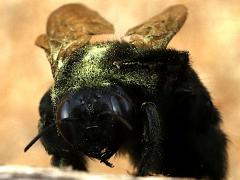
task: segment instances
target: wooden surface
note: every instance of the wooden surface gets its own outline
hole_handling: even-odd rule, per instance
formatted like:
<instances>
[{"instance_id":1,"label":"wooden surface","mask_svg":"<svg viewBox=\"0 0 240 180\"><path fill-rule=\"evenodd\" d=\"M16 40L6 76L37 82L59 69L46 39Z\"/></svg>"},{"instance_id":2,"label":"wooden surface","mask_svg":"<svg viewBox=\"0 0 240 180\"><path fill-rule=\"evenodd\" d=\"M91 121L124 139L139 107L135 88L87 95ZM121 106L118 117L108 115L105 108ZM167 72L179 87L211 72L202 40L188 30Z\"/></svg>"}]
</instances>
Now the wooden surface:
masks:
<instances>
[{"instance_id":1,"label":"wooden surface","mask_svg":"<svg viewBox=\"0 0 240 180\"><path fill-rule=\"evenodd\" d=\"M143 179L150 180L171 180L169 179L180 180L187 180L187 178L178 178L160 177L156 176L146 177L135 177L128 175L100 174L95 174L69 170L71 169L65 169L63 170L55 168L42 168L38 167L22 166L0 166L0 179L9 180L15 180L19 179L24 180L73 180L83 180L87 179L88 180L119 180L145 180Z\"/></svg>"}]
</instances>

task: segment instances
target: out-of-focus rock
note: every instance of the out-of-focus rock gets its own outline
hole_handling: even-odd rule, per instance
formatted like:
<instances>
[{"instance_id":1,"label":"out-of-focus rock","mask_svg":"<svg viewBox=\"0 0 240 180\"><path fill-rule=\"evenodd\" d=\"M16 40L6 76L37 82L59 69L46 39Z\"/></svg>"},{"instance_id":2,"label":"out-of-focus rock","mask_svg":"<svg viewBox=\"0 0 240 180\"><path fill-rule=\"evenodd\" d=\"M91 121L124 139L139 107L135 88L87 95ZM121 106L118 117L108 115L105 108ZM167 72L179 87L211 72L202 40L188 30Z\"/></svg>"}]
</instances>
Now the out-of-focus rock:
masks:
<instances>
[{"instance_id":1,"label":"out-of-focus rock","mask_svg":"<svg viewBox=\"0 0 240 180\"><path fill-rule=\"evenodd\" d=\"M0 179L9 180L20 180L18 179L25 180L77 180L128 180L166 180L170 179L175 180L191 180L188 178L178 178L160 177L156 176L142 177L134 177L129 175L125 175L103 174L95 174L70 170L70 169L45 168L36 167L24 166L23 166L0 166Z\"/></svg>"}]
</instances>

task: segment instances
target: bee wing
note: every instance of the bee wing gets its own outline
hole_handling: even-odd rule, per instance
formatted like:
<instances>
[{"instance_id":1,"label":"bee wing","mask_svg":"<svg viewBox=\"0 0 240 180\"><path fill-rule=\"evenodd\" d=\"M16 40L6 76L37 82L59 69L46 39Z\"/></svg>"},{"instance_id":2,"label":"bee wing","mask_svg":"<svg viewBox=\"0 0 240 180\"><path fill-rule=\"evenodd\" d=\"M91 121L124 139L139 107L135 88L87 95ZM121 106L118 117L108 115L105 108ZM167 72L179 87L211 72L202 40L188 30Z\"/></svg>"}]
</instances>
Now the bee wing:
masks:
<instances>
[{"instance_id":1,"label":"bee wing","mask_svg":"<svg viewBox=\"0 0 240 180\"><path fill-rule=\"evenodd\" d=\"M89 9L83 5L79 4L67 4L55 10L49 17L47 23L47 30L46 34L43 34L38 37L35 43L38 46L42 48L46 51L48 59L51 65L52 71L54 77L56 72L63 62L65 57L77 48L78 48L88 43L93 35L108 34L114 34L114 26L102 17L95 11Z\"/></svg>"},{"instance_id":2,"label":"bee wing","mask_svg":"<svg viewBox=\"0 0 240 180\"><path fill-rule=\"evenodd\" d=\"M168 8L161 13L151 18L147 21L139 25L128 30L123 39L124 40L135 45L135 46L142 47L142 46L149 47L153 47L166 48L168 44L173 37L180 29L184 23L187 17L187 8L183 5L178 4L180 5L175 5Z\"/></svg>"}]
</instances>

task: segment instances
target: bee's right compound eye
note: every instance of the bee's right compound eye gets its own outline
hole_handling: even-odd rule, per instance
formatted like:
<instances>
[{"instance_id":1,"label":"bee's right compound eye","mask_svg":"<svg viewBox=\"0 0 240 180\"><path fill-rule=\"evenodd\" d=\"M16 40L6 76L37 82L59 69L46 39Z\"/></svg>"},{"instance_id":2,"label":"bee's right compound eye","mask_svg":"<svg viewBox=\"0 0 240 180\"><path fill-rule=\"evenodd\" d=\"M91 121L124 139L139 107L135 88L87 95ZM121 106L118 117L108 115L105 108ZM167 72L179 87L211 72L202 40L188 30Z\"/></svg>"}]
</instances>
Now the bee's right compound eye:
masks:
<instances>
[{"instance_id":1,"label":"bee's right compound eye","mask_svg":"<svg viewBox=\"0 0 240 180\"><path fill-rule=\"evenodd\" d=\"M60 105L60 107L56 110L58 111L57 114L57 120L61 120L60 121L63 119L66 119L70 117L70 114L71 108L69 100L66 101Z\"/></svg>"},{"instance_id":2,"label":"bee's right compound eye","mask_svg":"<svg viewBox=\"0 0 240 180\"><path fill-rule=\"evenodd\" d=\"M83 100L81 101L80 99L81 97L79 93L73 94L69 93L68 95L64 97L58 105L56 109L56 123L59 124L64 123L68 121L75 121L83 119L82 117L83 111L85 108L85 104Z\"/></svg>"},{"instance_id":3,"label":"bee's right compound eye","mask_svg":"<svg viewBox=\"0 0 240 180\"><path fill-rule=\"evenodd\" d=\"M72 133L74 130L73 123L74 125L75 118L74 120L71 116L72 111L74 107L69 98L64 98L61 103L57 106L56 113L56 123L58 130L59 133L63 138L66 142L72 145L73 144L73 140Z\"/></svg>"},{"instance_id":4,"label":"bee's right compound eye","mask_svg":"<svg viewBox=\"0 0 240 180\"><path fill-rule=\"evenodd\" d=\"M86 115L86 103L82 103L84 102L80 100L81 93L77 93L75 94L70 94L63 98L59 104L56 109L56 125L59 133L65 141L71 145L71 146L75 146L80 144L84 144L88 143L88 139L86 136L86 134L88 130L87 125L89 124L90 120ZM90 124L89 127L94 127L94 125Z\"/></svg>"}]
</instances>

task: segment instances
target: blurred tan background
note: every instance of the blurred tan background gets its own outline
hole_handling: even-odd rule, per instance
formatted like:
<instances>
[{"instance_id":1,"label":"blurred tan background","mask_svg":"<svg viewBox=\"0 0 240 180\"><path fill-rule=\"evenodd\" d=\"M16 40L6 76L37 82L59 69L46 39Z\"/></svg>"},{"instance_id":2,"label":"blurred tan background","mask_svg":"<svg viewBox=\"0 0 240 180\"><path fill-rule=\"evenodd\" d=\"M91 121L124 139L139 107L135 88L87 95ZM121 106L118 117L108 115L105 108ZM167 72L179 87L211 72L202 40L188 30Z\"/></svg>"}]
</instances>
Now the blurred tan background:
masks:
<instances>
[{"instance_id":1,"label":"blurred tan background","mask_svg":"<svg viewBox=\"0 0 240 180\"><path fill-rule=\"evenodd\" d=\"M38 111L38 104L42 95L52 83L52 79L50 67L43 51L34 45L35 38L40 34L45 32L46 21L49 14L55 9L61 5L72 2L82 2L91 8L96 10L115 25L117 35L121 36L129 28L145 20L159 12L168 6L178 3L185 4L189 10L189 15L187 21L182 29L171 42L169 46L181 50L189 50L194 67L210 91L215 103L219 108L222 114L223 122L222 126L224 130L228 135L230 141L228 150L229 154L229 179L240 179L240 99L239 95L240 91L240 53L239 49L240 43L240 0L213 0L209 1L197 0L106 0L73 1L60 0L0 0L0 116L0 135L1 139L0 154L0 164L19 164L41 166L49 166L49 157L45 152L39 142L27 153L23 154L23 148L37 132L37 123L39 118ZM115 164L115 168L111 169L97 162L90 162L90 171L97 172L125 173L131 169L131 167L126 159L115 158L110 161Z\"/></svg>"}]
</instances>

